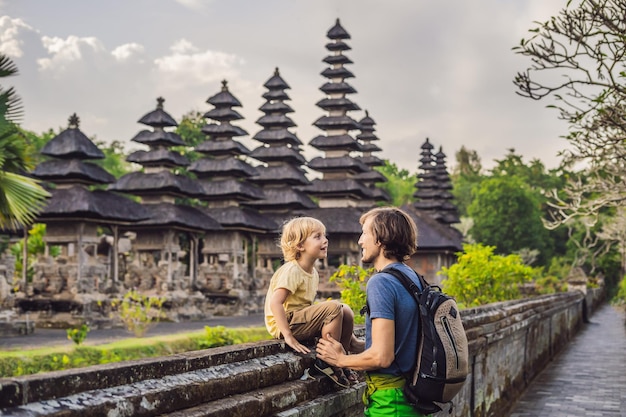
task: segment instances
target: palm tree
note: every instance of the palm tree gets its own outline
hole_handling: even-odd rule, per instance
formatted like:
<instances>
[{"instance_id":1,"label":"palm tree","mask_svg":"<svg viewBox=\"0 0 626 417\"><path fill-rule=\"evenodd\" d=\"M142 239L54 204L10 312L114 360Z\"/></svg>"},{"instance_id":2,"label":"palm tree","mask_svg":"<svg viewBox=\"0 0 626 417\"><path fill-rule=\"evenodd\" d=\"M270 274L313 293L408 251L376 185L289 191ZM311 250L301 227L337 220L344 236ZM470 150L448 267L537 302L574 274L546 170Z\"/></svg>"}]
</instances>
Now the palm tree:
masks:
<instances>
[{"instance_id":1,"label":"palm tree","mask_svg":"<svg viewBox=\"0 0 626 417\"><path fill-rule=\"evenodd\" d=\"M16 124L21 117L23 113L20 99L13 88L5 89L0 85L0 229L9 229L16 230L32 223L41 209L45 206L45 200L50 194L39 185L38 181L23 175L32 168L28 142ZM17 74L17 68L8 56L0 53L0 78L6 77Z\"/></svg>"}]
</instances>

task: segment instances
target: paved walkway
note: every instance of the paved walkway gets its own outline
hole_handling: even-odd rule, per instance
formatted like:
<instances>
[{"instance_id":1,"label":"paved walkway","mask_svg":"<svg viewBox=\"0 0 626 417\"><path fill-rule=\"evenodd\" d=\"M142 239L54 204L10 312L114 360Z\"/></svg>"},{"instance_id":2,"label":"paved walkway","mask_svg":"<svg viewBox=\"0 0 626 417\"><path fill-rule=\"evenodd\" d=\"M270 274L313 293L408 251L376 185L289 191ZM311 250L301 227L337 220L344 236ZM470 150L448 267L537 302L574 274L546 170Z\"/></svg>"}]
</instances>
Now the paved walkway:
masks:
<instances>
[{"instance_id":1,"label":"paved walkway","mask_svg":"<svg viewBox=\"0 0 626 417\"><path fill-rule=\"evenodd\" d=\"M234 328L241 327L264 327L264 317L261 313L247 316L216 317L202 321L189 321L177 323L165 322L158 323L147 331L146 337L161 335L200 331L206 326L214 327L221 326ZM67 339L66 329L46 329L36 328L32 334L7 337L0 337L0 350L11 350L49 346L61 346L65 345L72 346L73 342ZM122 328L96 329L90 331L85 341L85 345L96 345L133 337L133 334Z\"/></svg>"},{"instance_id":2,"label":"paved walkway","mask_svg":"<svg viewBox=\"0 0 626 417\"><path fill-rule=\"evenodd\" d=\"M623 310L618 310L605 303L590 318L591 323L585 325L560 355L551 362L535 379L516 405L509 417L626 417L626 324Z\"/></svg>"}]
</instances>

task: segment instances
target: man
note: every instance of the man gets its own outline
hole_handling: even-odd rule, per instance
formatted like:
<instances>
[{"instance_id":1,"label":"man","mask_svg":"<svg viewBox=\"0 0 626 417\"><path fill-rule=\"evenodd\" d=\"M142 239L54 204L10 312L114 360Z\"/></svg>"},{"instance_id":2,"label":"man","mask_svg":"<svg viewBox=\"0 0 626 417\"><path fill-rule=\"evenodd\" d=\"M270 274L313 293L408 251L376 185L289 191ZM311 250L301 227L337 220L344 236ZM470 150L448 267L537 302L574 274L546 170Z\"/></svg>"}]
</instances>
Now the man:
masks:
<instances>
[{"instance_id":1,"label":"man","mask_svg":"<svg viewBox=\"0 0 626 417\"><path fill-rule=\"evenodd\" d=\"M362 249L362 263L372 263L377 272L369 280L366 287L368 311L366 317L366 331L365 350L357 354L347 354L340 343L327 334L320 339L316 347L317 357L333 366L366 371L367 390L364 395L365 409L365 416L421 416L406 400L402 390L405 383L404 375L410 373L415 363L418 333L418 313L415 301L397 278L385 272L386 268L393 267L400 270L422 288L415 272L404 262L417 250L417 227L411 218L403 211L397 208L386 207L372 209L361 216L362 233L358 242Z\"/></svg>"}]
</instances>

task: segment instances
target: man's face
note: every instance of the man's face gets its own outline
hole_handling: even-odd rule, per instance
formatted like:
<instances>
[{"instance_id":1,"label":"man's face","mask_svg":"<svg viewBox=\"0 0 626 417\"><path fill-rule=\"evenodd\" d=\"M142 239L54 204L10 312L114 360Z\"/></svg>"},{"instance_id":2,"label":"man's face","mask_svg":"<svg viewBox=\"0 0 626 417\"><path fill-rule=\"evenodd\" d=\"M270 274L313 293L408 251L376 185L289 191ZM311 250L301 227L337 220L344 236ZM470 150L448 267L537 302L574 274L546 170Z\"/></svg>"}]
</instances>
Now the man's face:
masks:
<instances>
[{"instance_id":1,"label":"man's face","mask_svg":"<svg viewBox=\"0 0 626 417\"><path fill-rule=\"evenodd\" d=\"M362 233L357 243L362 247L362 263L372 263L377 258L380 253L380 246L377 241L372 231L371 225L373 220L372 218L368 218L362 225Z\"/></svg>"}]
</instances>

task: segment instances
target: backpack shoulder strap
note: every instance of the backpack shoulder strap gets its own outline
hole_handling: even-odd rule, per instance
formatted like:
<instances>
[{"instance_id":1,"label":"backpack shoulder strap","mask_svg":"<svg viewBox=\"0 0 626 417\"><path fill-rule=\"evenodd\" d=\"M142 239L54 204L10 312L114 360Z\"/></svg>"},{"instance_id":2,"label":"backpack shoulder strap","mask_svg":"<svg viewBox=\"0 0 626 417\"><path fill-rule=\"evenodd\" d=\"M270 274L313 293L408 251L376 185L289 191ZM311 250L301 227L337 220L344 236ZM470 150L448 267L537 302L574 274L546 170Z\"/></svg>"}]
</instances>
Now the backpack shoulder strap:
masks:
<instances>
[{"instance_id":1,"label":"backpack shoulder strap","mask_svg":"<svg viewBox=\"0 0 626 417\"><path fill-rule=\"evenodd\" d=\"M390 274L397 278L405 288L412 296L419 305L419 298L422 294L422 290L415 284L413 280L409 279L404 273L394 267L386 269L380 272L385 272ZM428 285L421 276L421 275L416 272L422 286L424 289Z\"/></svg>"}]
</instances>

